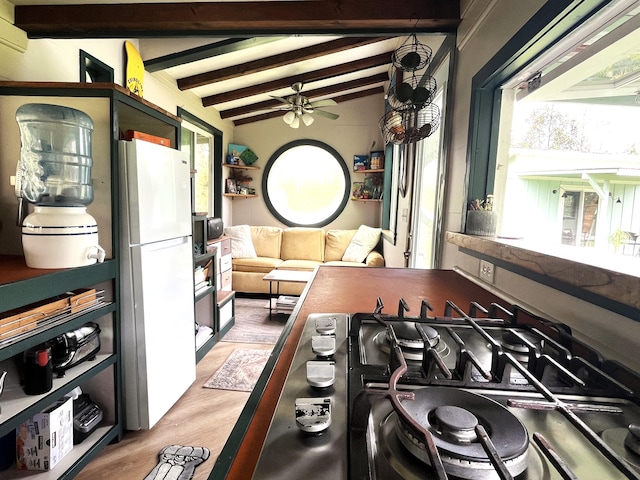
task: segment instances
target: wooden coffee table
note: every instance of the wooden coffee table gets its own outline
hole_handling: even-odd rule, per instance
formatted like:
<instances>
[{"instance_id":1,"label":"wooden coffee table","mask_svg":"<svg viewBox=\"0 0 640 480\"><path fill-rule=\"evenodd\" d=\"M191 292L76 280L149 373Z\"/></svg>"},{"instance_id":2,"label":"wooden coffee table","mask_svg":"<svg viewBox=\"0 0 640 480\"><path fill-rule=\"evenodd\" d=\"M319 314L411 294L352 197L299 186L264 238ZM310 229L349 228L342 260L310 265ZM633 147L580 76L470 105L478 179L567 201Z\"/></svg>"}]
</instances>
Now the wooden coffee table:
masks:
<instances>
[{"instance_id":1,"label":"wooden coffee table","mask_svg":"<svg viewBox=\"0 0 640 480\"><path fill-rule=\"evenodd\" d=\"M269 281L269 318L271 319L273 313L291 313L296 303L284 306L282 305L278 306L277 302L280 295L280 282L307 283L313 276L313 271L304 271L284 270L274 269L264 276L262 280ZM275 282L276 287L275 294L273 288ZM288 298L298 298L294 296L288 296Z\"/></svg>"}]
</instances>

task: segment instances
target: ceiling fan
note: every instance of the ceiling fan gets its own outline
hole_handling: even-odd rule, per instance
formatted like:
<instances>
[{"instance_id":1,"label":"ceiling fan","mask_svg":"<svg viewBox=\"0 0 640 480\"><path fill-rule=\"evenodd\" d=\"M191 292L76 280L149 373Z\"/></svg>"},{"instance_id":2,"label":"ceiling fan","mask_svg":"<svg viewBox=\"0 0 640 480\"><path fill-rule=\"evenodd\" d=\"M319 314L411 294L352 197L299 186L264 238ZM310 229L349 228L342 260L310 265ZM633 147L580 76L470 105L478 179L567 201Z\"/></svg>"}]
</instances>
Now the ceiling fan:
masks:
<instances>
[{"instance_id":1,"label":"ceiling fan","mask_svg":"<svg viewBox=\"0 0 640 480\"><path fill-rule=\"evenodd\" d=\"M288 111L283 117L283 121L288 124L291 128L298 128L301 120L306 126L310 126L314 120L312 114L316 114L334 120L340 117L339 115L322 110L318 107L334 106L338 104L333 99L326 99L312 102L305 96L300 93L304 85L302 82L296 82L291 87L295 94L287 97L270 96L286 105L283 109Z\"/></svg>"}]
</instances>

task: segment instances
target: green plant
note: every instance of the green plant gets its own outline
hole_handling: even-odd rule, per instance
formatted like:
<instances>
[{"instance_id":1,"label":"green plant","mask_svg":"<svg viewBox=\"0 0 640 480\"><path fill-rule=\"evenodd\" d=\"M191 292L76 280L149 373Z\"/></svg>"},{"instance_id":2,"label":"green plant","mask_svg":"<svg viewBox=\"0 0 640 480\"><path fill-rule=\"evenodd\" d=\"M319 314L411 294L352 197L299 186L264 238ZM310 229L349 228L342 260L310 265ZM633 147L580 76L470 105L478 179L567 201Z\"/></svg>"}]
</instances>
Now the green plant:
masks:
<instances>
[{"instance_id":1,"label":"green plant","mask_svg":"<svg viewBox=\"0 0 640 480\"><path fill-rule=\"evenodd\" d=\"M469 205L469 210L474 210L491 211L493 210L494 196L492 195L487 195L486 199L482 201L478 199L473 200Z\"/></svg>"}]
</instances>

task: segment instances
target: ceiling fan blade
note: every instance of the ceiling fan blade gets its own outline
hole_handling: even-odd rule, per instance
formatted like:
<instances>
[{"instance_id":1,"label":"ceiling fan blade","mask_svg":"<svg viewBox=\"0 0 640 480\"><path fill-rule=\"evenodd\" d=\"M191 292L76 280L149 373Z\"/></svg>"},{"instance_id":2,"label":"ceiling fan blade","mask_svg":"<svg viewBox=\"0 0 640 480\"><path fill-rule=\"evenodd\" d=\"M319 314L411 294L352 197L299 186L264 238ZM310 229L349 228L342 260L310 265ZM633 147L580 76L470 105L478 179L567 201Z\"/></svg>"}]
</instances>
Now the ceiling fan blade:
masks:
<instances>
[{"instance_id":1,"label":"ceiling fan blade","mask_svg":"<svg viewBox=\"0 0 640 480\"><path fill-rule=\"evenodd\" d=\"M270 97L283 103L290 105L291 103L289 99L287 98L280 97L276 96L270 95Z\"/></svg>"},{"instance_id":2,"label":"ceiling fan blade","mask_svg":"<svg viewBox=\"0 0 640 480\"><path fill-rule=\"evenodd\" d=\"M337 101L336 103L335 100L331 99L323 99L325 100L321 100L309 103L309 106L313 108L320 107L333 106L337 105Z\"/></svg>"},{"instance_id":3,"label":"ceiling fan blade","mask_svg":"<svg viewBox=\"0 0 640 480\"><path fill-rule=\"evenodd\" d=\"M314 108L313 114L322 116L332 120L339 118L339 115L337 114L321 110L315 109Z\"/></svg>"}]
</instances>

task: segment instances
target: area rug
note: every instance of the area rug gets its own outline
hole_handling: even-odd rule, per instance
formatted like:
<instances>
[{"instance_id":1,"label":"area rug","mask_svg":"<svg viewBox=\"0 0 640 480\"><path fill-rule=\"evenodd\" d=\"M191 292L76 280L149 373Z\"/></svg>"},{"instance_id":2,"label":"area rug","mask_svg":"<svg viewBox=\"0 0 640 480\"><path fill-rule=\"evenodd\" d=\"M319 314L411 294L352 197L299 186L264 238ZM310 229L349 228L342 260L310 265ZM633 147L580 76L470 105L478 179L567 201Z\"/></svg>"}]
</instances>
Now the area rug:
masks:
<instances>
[{"instance_id":1,"label":"area rug","mask_svg":"<svg viewBox=\"0 0 640 480\"><path fill-rule=\"evenodd\" d=\"M268 299L264 298L236 298L235 303L235 324L222 338L223 342L246 343L273 344L277 342L286 322L285 316L274 316L272 320L269 317L269 309L264 307L268 304Z\"/></svg>"},{"instance_id":2,"label":"area rug","mask_svg":"<svg viewBox=\"0 0 640 480\"><path fill-rule=\"evenodd\" d=\"M248 392L252 391L271 353L271 350L249 349L235 349L229 356L224 363L207 381L204 385L205 388L231 390Z\"/></svg>"},{"instance_id":3,"label":"area rug","mask_svg":"<svg viewBox=\"0 0 640 480\"><path fill-rule=\"evenodd\" d=\"M196 467L208 459L210 455L209 449L202 447L198 447L175 445L169 445L161 450L158 456L158 463L154 469L145 478L145 480L191 480L194 476L194 471Z\"/></svg>"}]
</instances>

